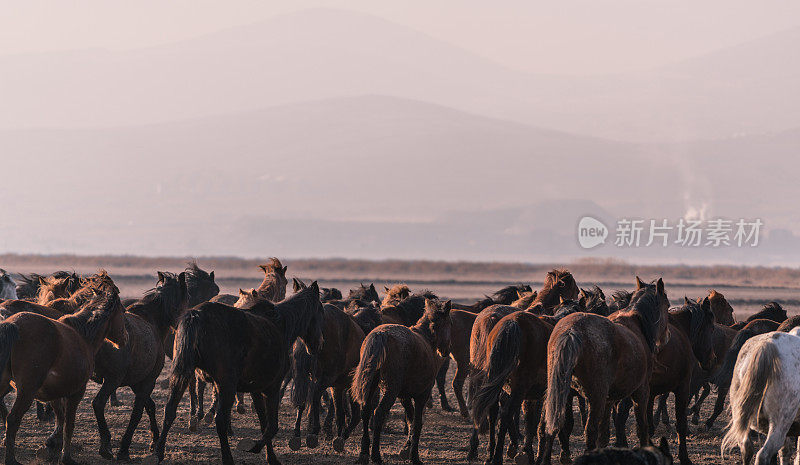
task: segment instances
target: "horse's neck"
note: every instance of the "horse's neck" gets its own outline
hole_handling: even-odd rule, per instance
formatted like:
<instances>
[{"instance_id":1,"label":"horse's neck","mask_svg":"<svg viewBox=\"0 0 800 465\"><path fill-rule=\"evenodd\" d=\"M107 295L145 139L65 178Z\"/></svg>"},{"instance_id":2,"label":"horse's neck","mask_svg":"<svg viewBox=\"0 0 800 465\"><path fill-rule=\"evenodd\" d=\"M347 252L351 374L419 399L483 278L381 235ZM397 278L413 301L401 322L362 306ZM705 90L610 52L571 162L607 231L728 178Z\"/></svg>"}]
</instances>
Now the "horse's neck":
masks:
<instances>
[{"instance_id":1,"label":"horse's neck","mask_svg":"<svg viewBox=\"0 0 800 465\"><path fill-rule=\"evenodd\" d=\"M649 353L649 345L645 336L644 330L642 326L642 322L640 317L634 313L629 311L615 313L617 314L612 318L612 321L629 329L640 339Z\"/></svg>"},{"instance_id":2,"label":"horse's neck","mask_svg":"<svg viewBox=\"0 0 800 465\"><path fill-rule=\"evenodd\" d=\"M164 340L169 332L171 327L175 326L176 322L171 319L168 315L172 314L171 309L164 309L164 304L160 299L145 303L138 303L131 306L128 312L141 317L154 327L161 340Z\"/></svg>"},{"instance_id":3,"label":"horse's neck","mask_svg":"<svg viewBox=\"0 0 800 465\"><path fill-rule=\"evenodd\" d=\"M669 323L671 324L685 334L688 338L690 337L691 323L691 314L687 312L683 312L675 314L670 314Z\"/></svg>"},{"instance_id":4,"label":"horse's neck","mask_svg":"<svg viewBox=\"0 0 800 465\"><path fill-rule=\"evenodd\" d=\"M66 315L58 320L73 328L93 350L94 354L98 352L105 338L110 323L111 311L104 311L95 316L92 309L87 308L77 313ZM95 321L90 321L94 315Z\"/></svg>"},{"instance_id":5,"label":"horse's neck","mask_svg":"<svg viewBox=\"0 0 800 465\"><path fill-rule=\"evenodd\" d=\"M292 300L291 308L287 308L287 304L281 305L277 305L274 310L278 313L283 324L282 330L290 347L296 339L301 336L304 328L302 322L309 318L308 311L309 307L302 296ZM294 300L301 300L295 303ZM296 306L299 308L294 308Z\"/></svg>"},{"instance_id":6,"label":"horse's neck","mask_svg":"<svg viewBox=\"0 0 800 465\"><path fill-rule=\"evenodd\" d=\"M435 339L426 322L420 322L408 328L413 332L423 337L428 344L430 349L435 353L436 349L435 344Z\"/></svg>"}]
</instances>

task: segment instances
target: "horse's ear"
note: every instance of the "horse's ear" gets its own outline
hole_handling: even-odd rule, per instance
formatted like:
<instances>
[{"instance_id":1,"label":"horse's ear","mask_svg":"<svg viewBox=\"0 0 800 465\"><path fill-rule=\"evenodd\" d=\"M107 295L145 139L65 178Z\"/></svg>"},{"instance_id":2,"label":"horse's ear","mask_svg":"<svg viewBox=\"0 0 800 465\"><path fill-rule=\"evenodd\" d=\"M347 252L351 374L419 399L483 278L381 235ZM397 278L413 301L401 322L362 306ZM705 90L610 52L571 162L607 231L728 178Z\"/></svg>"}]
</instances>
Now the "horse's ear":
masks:
<instances>
[{"instance_id":1,"label":"horse's ear","mask_svg":"<svg viewBox=\"0 0 800 465\"><path fill-rule=\"evenodd\" d=\"M288 268L288 266L284 266L282 269L282 274L285 275Z\"/></svg>"},{"instance_id":2,"label":"horse's ear","mask_svg":"<svg viewBox=\"0 0 800 465\"><path fill-rule=\"evenodd\" d=\"M442 306L442 308L441 312L445 314L449 314L451 310L452 306L452 304L451 300L447 300Z\"/></svg>"},{"instance_id":3,"label":"horse's ear","mask_svg":"<svg viewBox=\"0 0 800 465\"><path fill-rule=\"evenodd\" d=\"M371 291L376 291L374 284L375 283L371 283L370 288Z\"/></svg>"},{"instance_id":4,"label":"horse's ear","mask_svg":"<svg viewBox=\"0 0 800 465\"><path fill-rule=\"evenodd\" d=\"M388 286L384 286L385 291L388 292L390 290Z\"/></svg>"},{"instance_id":5,"label":"horse's ear","mask_svg":"<svg viewBox=\"0 0 800 465\"><path fill-rule=\"evenodd\" d=\"M662 436L659 441L659 445L658 448L665 456L670 457L671 457L670 449L669 448L669 444L666 438L667 437Z\"/></svg>"},{"instance_id":6,"label":"horse's ear","mask_svg":"<svg viewBox=\"0 0 800 465\"><path fill-rule=\"evenodd\" d=\"M266 274L268 270L266 265L258 265L259 268Z\"/></svg>"},{"instance_id":7,"label":"horse's ear","mask_svg":"<svg viewBox=\"0 0 800 465\"><path fill-rule=\"evenodd\" d=\"M581 299L588 300L588 298L584 289L580 288L579 294Z\"/></svg>"},{"instance_id":8,"label":"horse's ear","mask_svg":"<svg viewBox=\"0 0 800 465\"><path fill-rule=\"evenodd\" d=\"M663 279L661 278L659 278L657 282L657 292L662 294L665 293Z\"/></svg>"},{"instance_id":9,"label":"horse's ear","mask_svg":"<svg viewBox=\"0 0 800 465\"><path fill-rule=\"evenodd\" d=\"M248 294L241 288L239 288L239 294L240 296L244 296Z\"/></svg>"},{"instance_id":10,"label":"horse's ear","mask_svg":"<svg viewBox=\"0 0 800 465\"><path fill-rule=\"evenodd\" d=\"M45 285L47 281L46 280L44 277L40 276L38 276L38 281L40 286Z\"/></svg>"},{"instance_id":11,"label":"horse's ear","mask_svg":"<svg viewBox=\"0 0 800 465\"><path fill-rule=\"evenodd\" d=\"M596 287L597 292L598 290L599 295L604 302L606 299L606 298L603 291L598 287Z\"/></svg>"},{"instance_id":12,"label":"horse's ear","mask_svg":"<svg viewBox=\"0 0 800 465\"><path fill-rule=\"evenodd\" d=\"M519 299L523 298L524 294L523 291L517 290L516 291L517 295L517 299Z\"/></svg>"},{"instance_id":13,"label":"horse's ear","mask_svg":"<svg viewBox=\"0 0 800 465\"><path fill-rule=\"evenodd\" d=\"M182 291L186 292L187 290L186 278L186 274L185 272L181 272L178 276L178 282L180 287Z\"/></svg>"},{"instance_id":14,"label":"horse's ear","mask_svg":"<svg viewBox=\"0 0 800 465\"><path fill-rule=\"evenodd\" d=\"M315 279L310 286L310 287L314 289L318 292L319 291L319 287L317 282Z\"/></svg>"},{"instance_id":15,"label":"horse's ear","mask_svg":"<svg viewBox=\"0 0 800 465\"><path fill-rule=\"evenodd\" d=\"M256 289L252 289L250 293L251 296L256 299L259 299L259 295L257 290Z\"/></svg>"},{"instance_id":16,"label":"horse's ear","mask_svg":"<svg viewBox=\"0 0 800 465\"><path fill-rule=\"evenodd\" d=\"M563 297L563 296L559 296L559 304L562 305L563 305L565 301Z\"/></svg>"},{"instance_id":17,"label":"horse's ear","mask_svg":"<svg viewBox=\"0 0 800 465\"><path fill-rule=\"evenodd\" d=\"M686 305L690 304L690 301L687 296L684 296L685 303Z\"/></svg>"},{"instance_id":18,"label":"horse's ear","mask_svg":"<svg viewBox=\"0 0 800 465\"><path fill-rule=\"evenodd\" d=\"M165 276L163 272L157 270L158 282L162 282L165 280Z\"/></svg>"},{"instance_id":19,"label":"horse's ear","mask_svg":"<svg viewBox=\"0 0 800 465\"><path fill-rule=\"evenodd\" d=\"M644 287L645 285L638 276L635 277L636 281L636 290L638 290Z\"/></svg>"},{"instance_id":20,"label":"horse's ear","mask_svg":"<svg viewBox=\"0 0 800 465\"><path fill-rule=\"evenodd\" d=\"M209 274L210 280L213 281L215 280L215 272L213 271L212 270Z\"/></svg>"},{"instance_id":21,"label":"horse's ear","mask_svg":"<svg viewBox=\"0 0 800 465\"><path fill-rule=\"evenodd\" d=\"M710 301L707 297L702 300L701 307L704 311L710 312L711 310L710 305Z\"/></svg>"}]
</instances>

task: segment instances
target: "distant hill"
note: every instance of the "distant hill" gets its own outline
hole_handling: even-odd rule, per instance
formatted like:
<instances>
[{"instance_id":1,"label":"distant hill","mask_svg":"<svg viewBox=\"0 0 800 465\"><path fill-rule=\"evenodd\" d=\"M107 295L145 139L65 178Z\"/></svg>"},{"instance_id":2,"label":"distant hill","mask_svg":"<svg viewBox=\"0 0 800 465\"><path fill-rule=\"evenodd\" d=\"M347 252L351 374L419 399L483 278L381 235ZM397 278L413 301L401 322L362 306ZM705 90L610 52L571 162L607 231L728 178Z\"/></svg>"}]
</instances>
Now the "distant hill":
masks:
<instances>
[{"instance_id":1,"label":"distant hill","mask_svg":"<svg viewBox=\"0 0 800 465\"><path fill-rule=\"evenodd\" d=\"M302 101L379 94L434 103L473 113L574 133L634 141L688 140L778 131L800 126L800 95L797 29L643 73L573 77L529 74L513 70L399 24L369 15L339 10L312 9L167 45L128 51L88 50L0 57L0 97L5 111L0 112L0 127L84 127L143 124L250 110Z\"/></svg>"}]
</instances>

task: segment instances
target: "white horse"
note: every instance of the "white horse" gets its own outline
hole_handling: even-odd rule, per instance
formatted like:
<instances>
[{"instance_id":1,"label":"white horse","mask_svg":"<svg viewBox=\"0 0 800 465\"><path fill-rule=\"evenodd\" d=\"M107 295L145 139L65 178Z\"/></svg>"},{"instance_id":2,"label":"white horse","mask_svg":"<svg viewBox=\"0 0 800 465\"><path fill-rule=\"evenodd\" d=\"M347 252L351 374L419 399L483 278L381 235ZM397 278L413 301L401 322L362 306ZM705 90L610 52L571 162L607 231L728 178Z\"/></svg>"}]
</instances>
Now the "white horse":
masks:
<instances>
[{"instance_id":1,"label":"white horse","mask_svg":"<svg viewBox=\"0 0 800 465\"><path fill-rule=\"evenodd\" d=\"M782 465L788 465L790 451L787 436L793 424L800 419L800 326L788 333L772 332L753 337L744 344L736 361L730 392L731 420L721 446L723 453L738 445L741 451L743 464L748 465L753 455L753 445L749 432L756 431L767 435L763 445L756 455L756 464L767 465L780 450L780 461ZM800 452L795 459L795 465L800 465ZM797 434L795 423L793 435Z\"/></svg>"},{"instance_id":2,"label":"white horse","mask_svg":"<svg viewBox=\"0 0 800 465\"><path fill-rule=\"evenodd\" d=\"M16 286L15 282L12 279L6 272L6 271L0 268L0 300L17 299Z\"/></svg>"}]
</instances>

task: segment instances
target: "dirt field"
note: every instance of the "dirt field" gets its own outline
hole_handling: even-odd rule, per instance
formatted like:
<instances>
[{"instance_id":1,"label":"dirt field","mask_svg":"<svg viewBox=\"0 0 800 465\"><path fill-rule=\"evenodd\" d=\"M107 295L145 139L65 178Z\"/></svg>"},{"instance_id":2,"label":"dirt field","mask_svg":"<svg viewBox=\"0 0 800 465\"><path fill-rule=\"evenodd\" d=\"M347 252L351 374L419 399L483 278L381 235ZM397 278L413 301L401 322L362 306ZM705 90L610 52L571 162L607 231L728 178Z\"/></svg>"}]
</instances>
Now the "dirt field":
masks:
<instances>
[{"instance_id":1,"label":"dirt field","mask_svg":"<svg viewBox=\"0 0 800 465\"><path fill-rule=\"evenodd\" d=\"M466 451L470 430L468 422L456 413L441 411L437 398L433 409L426 411L420 448L421 460L431 464L467 464ZM220 459L217 434L213 426L206 427L196 433L190 433L187 428L189 405L187 392L180 407L175 425L170 432L165 463L179 464L202 463L218 463ZM280 431L274 442L279 459L286 465L312 464L319 465L353 463L357 457L361 426L356 429L356 437L349 438L344 454L335 453L329 441L322 440L318 448L292 452L288 446L295 413L285 399L280 412ZM719 445L724 427L729 417L725 412L711 431L704 431L702 426L690 425L689 452L695 464L737 464L738 452L721 459ZM83 446L76 458L90 464L101 464L110 462L97 455L98 443L97 427L90 403L98 388L97 384L90 382L86 397L79 410L74 443ZM36 420L35 409L31 408L24 420L18 438L18 459L23 463L43 463L36 456L36 449L42 446L52 426L41 424ZM265 457L235 450L235 446L241 438L257 438L257 420L253 412L242 415L233 413L234 435L231 439L234 457L238 464L266 464ZM402 431L401 407L398 402L393 409L382 443L384 461L388 464L407 463L398 459L397 455L405 440ZM133 398L129 390L125 388L118 391L124 406L107 408L106 416L112 432L112 443L115 449L127 423ZM150 435L145 416L140 424L131 447L131 456L134 462L139 462L149 456ZM677 446L674 430L674 415L671 411L672 429L668 431L662 424L658 427L656 437L668 435L674 454ZM153 397L158 407L157 414L161 423L167 391L157 386ZM583 447L582 432L575 431L572 438L572 450L579 453ZM634 420L630 419L627 430L630 444L636 444ZM485 437L481 437L479 464L485 459ZM708 401L704 404L703 419L707 417L713 404ZM456 405L454 396L449 391L450 404ZM8 396L7 403L13 398L13 394ZM554 453L554 464L559 458Z\"/></svg>"}]
</instances>

